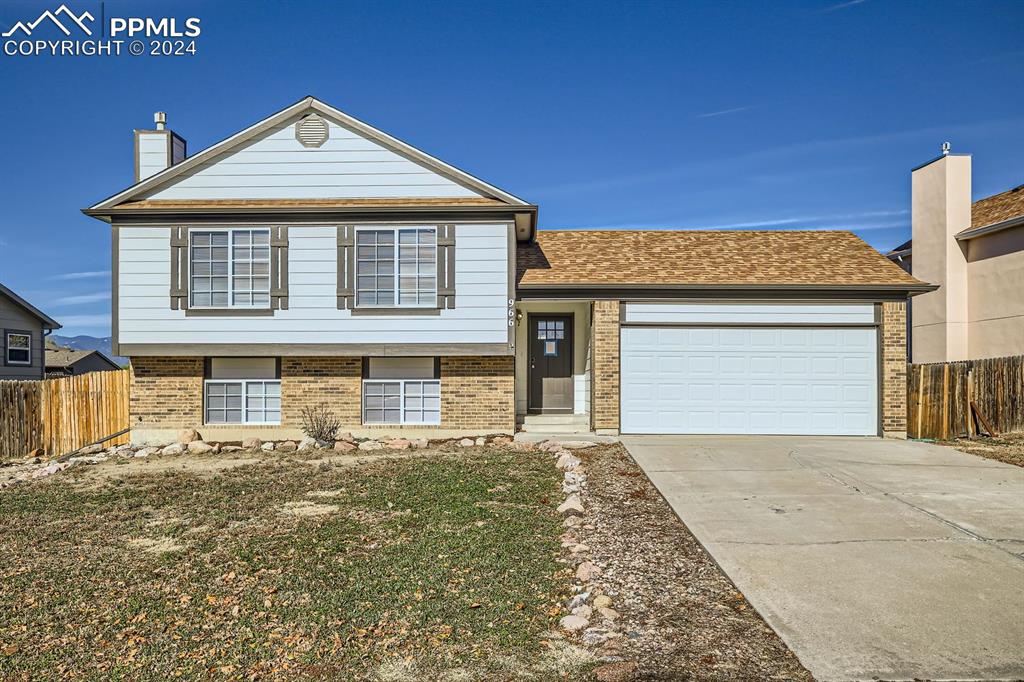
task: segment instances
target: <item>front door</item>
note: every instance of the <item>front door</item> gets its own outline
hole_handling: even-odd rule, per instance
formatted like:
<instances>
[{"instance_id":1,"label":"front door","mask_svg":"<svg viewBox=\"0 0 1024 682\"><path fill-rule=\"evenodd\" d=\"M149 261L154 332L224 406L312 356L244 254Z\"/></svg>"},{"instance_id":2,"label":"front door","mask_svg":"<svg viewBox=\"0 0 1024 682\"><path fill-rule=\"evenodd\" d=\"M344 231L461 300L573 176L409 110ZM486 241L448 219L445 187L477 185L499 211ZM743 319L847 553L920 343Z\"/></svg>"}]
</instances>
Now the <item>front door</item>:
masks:
<instances>
[{"instance_id":1,"label":"front door","mask_svg":"<svg viewBox=\"0 0 1024 682\"><path fill-rule=\"evenodd\" d=\"M573 413L574 404L572 363L573 337L573 317L569 315L529 315L529 388L528 411L535 413Z\"/></svg>"}]
</instances>

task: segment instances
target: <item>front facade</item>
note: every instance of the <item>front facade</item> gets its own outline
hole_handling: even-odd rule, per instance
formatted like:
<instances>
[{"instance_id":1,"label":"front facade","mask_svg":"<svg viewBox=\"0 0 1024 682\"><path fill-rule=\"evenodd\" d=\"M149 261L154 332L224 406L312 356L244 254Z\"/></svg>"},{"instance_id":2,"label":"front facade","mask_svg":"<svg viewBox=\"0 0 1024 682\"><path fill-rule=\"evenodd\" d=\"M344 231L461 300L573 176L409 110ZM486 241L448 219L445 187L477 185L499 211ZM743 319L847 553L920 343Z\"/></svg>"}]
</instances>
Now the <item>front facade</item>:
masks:
<instances>
[{"instance_id":1,"label":"front facade","mask_svg":"<svg viewBox=\"0 0 1024 682\"><path fill-rule=\"evenodd\" d=\"M0 345L3 355L0 365L0 380L39 380L44 378L45 355L44 351L45 337L55 329L59 329L61 325L11 290L0 284Z\"/></svg>"},{"instance_id":2,"label":"front facade","mask_svg":"<svg viewBox=\"0 0 1024 682\"><path fill-rule=\"evenodd\" d=\"M972 202L972 156L964 154L945 154L912 171L912 239L889 253L888 257L917 278L940 285L937 290L913 299L909 346L913 363L945 362L1024 355L1024 185Z\"/></svg>"},{"instance_id":3,"label":"front facade","mask_svg":"<svg viewBox=\"0 0 1024 682\"><path fill-rule=\"evenodd\" d=\"M833 239L854 262L826 258L819 278L790 283L768 232L739 235L760 281L748 283L715 266L714 252L740 233L721 233L714 244L690 244L685 233L663 233L637 266L620 246L587 237L604 233L536 233L537 208L310 97L306 99L189 158L158 115L157 130L135 133L143 141L162 132L172 144L136 144L136 184L85 211L112 225L114 353L132 358L131 425L135 442L172 440L180 429L198 427L209 440L300 435L304 409L324 405L353 433L422 432L438 436L545 429L620 432L901 433L902 309L908 296L924 287L849 234L792 233L793 262ZM663 267L665 234L674 258L700 264L700 279L684 266ZM698 380L708 366L715 379Z\"/></svg>"}]
</instances>

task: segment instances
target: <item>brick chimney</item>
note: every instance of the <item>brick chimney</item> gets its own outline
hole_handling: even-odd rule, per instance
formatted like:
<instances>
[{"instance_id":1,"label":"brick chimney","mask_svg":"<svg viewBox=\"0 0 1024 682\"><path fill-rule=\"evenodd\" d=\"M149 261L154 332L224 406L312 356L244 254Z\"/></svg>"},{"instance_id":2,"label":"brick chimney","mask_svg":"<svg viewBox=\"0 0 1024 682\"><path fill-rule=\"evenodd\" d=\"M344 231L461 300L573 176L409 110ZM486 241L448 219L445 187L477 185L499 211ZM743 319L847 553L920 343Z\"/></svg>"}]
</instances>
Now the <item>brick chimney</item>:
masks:
<instances>
[{"instance_id":1,"label":"brick chimney","mask_svg":"<svg viewBox=\"0 0 1024 682\"><path fill-rule=\"evenodd\" d=\"M912 171L912 275L923 281L940 285L938 290L914 297L912 304L912 363L946 362L968 359L968 299L967 258L954 235L971 227L972 161L970 154L951 154L947 143L943 148L943 155L917 168Z\"/></svg>"},{"instance_id":2,"label":"brick chimney","mask_svg":"<svg viewBox=\"0 0 1024 682\"><path fill-rule=\"evenodd\" d=\"M166 128L166 113L157 111L154 115L155 130L135 130L135 171L134 175L135 183L143 180L185 159L187 152L187 144L185 140L172 131Z\"/></svg>"}]
</instances>

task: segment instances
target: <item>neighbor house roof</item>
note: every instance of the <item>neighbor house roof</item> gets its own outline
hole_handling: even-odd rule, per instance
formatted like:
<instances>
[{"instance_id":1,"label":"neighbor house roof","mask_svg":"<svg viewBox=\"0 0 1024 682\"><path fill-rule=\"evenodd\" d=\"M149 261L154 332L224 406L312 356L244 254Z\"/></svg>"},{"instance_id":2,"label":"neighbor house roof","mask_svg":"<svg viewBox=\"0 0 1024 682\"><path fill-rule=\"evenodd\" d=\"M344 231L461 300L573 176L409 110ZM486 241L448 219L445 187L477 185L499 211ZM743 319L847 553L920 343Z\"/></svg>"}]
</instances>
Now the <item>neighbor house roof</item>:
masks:
<instances>
[{"instance_id":1,"label":"neighbor house roof","mask_svg":"<svg viewBox=\"0 0 1024 682\"><path fill-rule=\"evenodd\" d=\"M100 358L105 361L114 369L119 369L119 366L104 354L96 350L83 350L63 349L64 348L55 350L51 349L46 349L45 354L45 369L66 368L73 365L83 359L95 354Z\"/></svg>"},{"instance_id":2,"label":"neighbor house roof","mask_svg":"<svg viewBox=\"0 0 1024 682\"><path fill-rule=\"evenodd\" d=\"M540 230L534 243L521 245L517 252L517 283L523 287L696 287L814 287L926 289L933 288L905 272L849 231L568 231Z\"/></svg>"},{"instance_id":3,"label":"neighbor house roof","mask_svg":"<svg viewBox=\"0 0 1024 682\"><path fill-rule=\"evenodd\" d=\"M1010 228L1024 225L1024 185L1020 185L1009 190L979 200L973 203L971 209L971 227L961 231L955 235L957 240L968 240ZM912 239L894 248L886 254L890 259L912 254Z\"/></svg>"},{"instance_id":4,"label":"neighbor house roof","mask_svg":"<svg viewBox=\"0 0 1024 682\"><path fill-rule=\"evenodd\" d=\"M50 329L57 329L62 328L60 324L32 305L4 285L0 284L0 294L5 295L25 310L40 320L45 328Z\"/></svg>"}]
</instances>

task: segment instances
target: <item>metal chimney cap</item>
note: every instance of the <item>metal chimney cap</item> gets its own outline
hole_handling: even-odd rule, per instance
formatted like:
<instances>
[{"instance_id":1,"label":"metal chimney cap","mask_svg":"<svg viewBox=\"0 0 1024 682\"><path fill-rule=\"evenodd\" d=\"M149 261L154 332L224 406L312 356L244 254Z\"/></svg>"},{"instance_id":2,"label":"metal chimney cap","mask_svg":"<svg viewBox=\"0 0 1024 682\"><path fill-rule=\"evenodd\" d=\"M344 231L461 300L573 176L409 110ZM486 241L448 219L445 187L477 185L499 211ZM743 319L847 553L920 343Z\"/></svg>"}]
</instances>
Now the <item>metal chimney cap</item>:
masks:
<instances>
[{"instance_id":1,"label":"metal chimney cap","mask_svg":"<svg viewBox=\"0 0 1024 682\"><path fill-rule=\"evenodd\" d=\"M948 140L942 143L941 148L942 155L945 156L949 155L951 148L951 144Z\"/></svg>"},{"instance_id":2,"label":"metal chimney cap","mask_svg":"<svg viewBox=\"0 0 1024 682\"><path fill-rule=\"evenodd\" d=\"M154 121L156 125L157 130L164 130L166 126L166 113L158 111L154 113Z\"/></svg>"}]
</instances>

